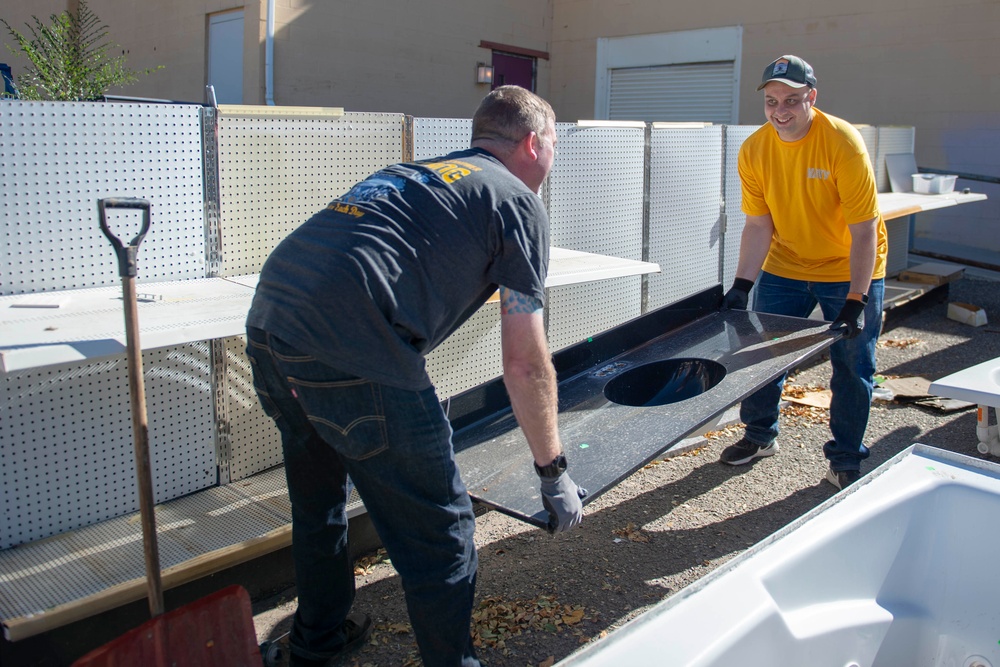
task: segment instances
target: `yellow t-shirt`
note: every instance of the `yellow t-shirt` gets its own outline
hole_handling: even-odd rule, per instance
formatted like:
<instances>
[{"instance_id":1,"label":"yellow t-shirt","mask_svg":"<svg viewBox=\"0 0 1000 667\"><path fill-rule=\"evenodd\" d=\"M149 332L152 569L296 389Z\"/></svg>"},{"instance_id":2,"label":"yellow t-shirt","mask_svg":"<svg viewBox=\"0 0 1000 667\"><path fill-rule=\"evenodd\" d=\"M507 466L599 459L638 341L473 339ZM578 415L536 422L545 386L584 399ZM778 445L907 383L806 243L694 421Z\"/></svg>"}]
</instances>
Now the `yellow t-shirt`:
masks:
<instances>
[{"instance_id":1,"label":"yellow t-shirt","mask_svg":"<svg viewBox=\"0 0 1000 667\"><path fill-rule=\"evenodd\" d=\"M864 142L856 128L841 119L823 113L814 107L815 115L809 131L803 139L793 142L783 142L770 124L764 125L744 142L739 152L738 167L742 185L742 211L748 215L771 215L774 225L772 241L763 269L770 273L790 279L821 282L849 281L851 237L848 225L878 218L877 255L873 278L885 277L887 248L885 224L879 211L875 179Z\"/></svg>"}]
</instances>

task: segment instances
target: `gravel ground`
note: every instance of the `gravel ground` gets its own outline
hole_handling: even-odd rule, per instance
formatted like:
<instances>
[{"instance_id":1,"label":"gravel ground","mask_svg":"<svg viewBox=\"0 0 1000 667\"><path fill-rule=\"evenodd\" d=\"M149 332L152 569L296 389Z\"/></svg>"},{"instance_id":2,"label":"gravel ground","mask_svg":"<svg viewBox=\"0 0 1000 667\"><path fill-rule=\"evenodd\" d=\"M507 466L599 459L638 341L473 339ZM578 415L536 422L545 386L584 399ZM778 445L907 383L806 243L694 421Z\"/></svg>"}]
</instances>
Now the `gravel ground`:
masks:
<instances>
[{"instance_id":1,"label":"gravel ground","mask_svg":"<svg viewBox=\"0 0 1000 667\"><path fill-rule=\"evenodd\" d=\"M734 425L712 433L685 451L651 463L587 506L584 524L572 532L555 537L494 511L478 517L476 539L481 561L473 629L484 665L549 667L586 643L610 632L700 578L833 495L837 490L823 479L827 468L821 446L829 437L828 411L790 403L782 412L779 454L736 469L716 462L722 449L740 438L742 430ZM878 372L887 377L921 376L933 380L1000 355L1000 322L976 328L946 319L947 302L921 307L883 332L878 353ZM949 412L898 400L874 402L866 438L872 454L861 469L865 474L915 442L977 457L974 408ZM421 664L409 625L398 577L382 552L358 560L356 609L370 612L376 625L371 640L345 664L378 667ZM287 630L296 605L293 587L253 606L259 642L274 639ZM1000 283L968 274L951 285L948 300L979 304L993 320L1000 318ZM828 387L831 367L824 357L794 371L787 384L812 390Z\"/></svg>"}]
</instances>

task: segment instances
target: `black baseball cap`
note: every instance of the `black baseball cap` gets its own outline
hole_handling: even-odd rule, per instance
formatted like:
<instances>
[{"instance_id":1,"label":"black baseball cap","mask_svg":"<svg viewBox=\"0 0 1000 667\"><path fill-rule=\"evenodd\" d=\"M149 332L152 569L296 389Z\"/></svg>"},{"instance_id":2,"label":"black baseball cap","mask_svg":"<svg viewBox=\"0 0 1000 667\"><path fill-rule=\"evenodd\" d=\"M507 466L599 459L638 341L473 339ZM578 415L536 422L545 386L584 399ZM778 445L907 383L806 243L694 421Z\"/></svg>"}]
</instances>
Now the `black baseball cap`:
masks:
<instances>
[{"instance_id":1,"label":"black baseball cap","mask_svg":"<svg viewBox=\"0 0 1000 667\"><path fill-rule=\"evenodd\" d=\"M793 55L785 55L770 63L764 70L761 84L756 88L759 92L769 81L778 81L795 88L800 88L805 86L816 87L817 81L812 66L802 59Z\"/></svg>"}]
</instances>

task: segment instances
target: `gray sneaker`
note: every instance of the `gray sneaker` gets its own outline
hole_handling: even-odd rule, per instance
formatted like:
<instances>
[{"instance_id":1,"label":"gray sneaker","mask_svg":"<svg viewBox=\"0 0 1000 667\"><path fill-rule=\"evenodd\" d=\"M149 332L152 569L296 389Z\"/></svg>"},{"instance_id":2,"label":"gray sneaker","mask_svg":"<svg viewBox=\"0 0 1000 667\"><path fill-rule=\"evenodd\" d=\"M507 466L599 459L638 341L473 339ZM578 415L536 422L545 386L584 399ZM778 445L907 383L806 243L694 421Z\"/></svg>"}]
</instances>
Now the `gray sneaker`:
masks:
<instances>
[{"instance_id":1,"label":"gray sneaker","mask_svg":"<svg viewBox=\"0 0 1000 667\"><path fill-rule=\"evenodd\" d=\"M720 462L729 465L736 466L746 464L757 458L771 456L777 453L779 449L777 442L773 442L766 446L762 446L749 442L745 437L734 444L724 449L720 456Z\"/></svg>"},{"instance_id":2,"label":"gray sneaker","mask_svg":"<svg viewBox=\"0 0 1000 667\"><path fill-rule=\"evenodd\" d=\"M828 469L825 479L839 489L842 490L860 479L861 474L859 470L835 471L831 468Z\"/></svg>"}]
</instances>

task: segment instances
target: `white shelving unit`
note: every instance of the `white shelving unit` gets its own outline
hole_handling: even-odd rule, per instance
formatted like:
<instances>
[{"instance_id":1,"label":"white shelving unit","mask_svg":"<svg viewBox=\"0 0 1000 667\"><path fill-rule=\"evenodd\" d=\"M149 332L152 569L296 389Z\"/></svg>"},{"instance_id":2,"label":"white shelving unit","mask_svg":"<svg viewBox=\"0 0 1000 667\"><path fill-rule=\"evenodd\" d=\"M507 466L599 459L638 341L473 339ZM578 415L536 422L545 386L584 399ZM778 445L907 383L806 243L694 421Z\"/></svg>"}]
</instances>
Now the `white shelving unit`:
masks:
<instances>
[{"instance_id":1,"label":"white shelving unit","mask_svg":"<svg viewBox=\"0 0 1000 667\"><path fill-rule=\"evenodd\" d=\"M106 287L0 297L0 372L7 373L67 363L98 360L124 354L126 347L121 289ZM256 274L229 278L213 278L139 284L137 288L141 345L145 351L218 338L242 335L258 278ZM659 272L656 264L552 247L547 287L564 286L605 279Z\"/></svg>"}]
</instances>

